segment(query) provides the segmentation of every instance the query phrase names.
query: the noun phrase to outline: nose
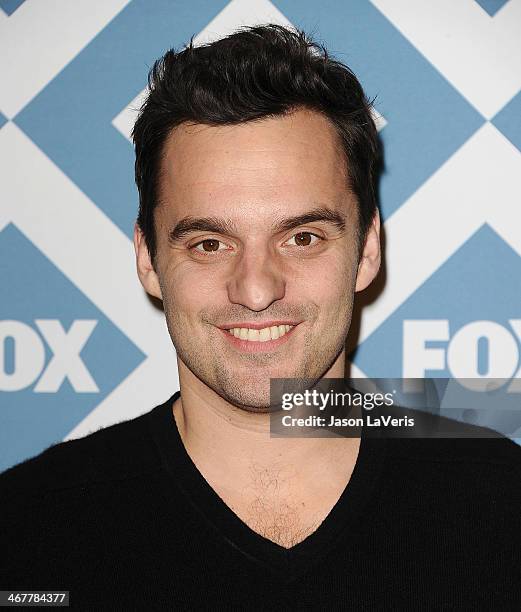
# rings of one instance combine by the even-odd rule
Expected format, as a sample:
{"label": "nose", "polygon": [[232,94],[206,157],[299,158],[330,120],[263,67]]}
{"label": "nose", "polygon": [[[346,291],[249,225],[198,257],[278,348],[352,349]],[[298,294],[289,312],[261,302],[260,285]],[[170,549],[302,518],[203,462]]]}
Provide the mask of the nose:
{"label": "nose", "polygon": [[230,302],[244,306],[253,311],[261,311],[267,308],[274,302],[283,298],[285,294],[285,282],[281,265],[277,260],[275,255],[266,250],[262,250],[258,245],[257,248],[241,254],[232,270],[228,285],[228,297]]}

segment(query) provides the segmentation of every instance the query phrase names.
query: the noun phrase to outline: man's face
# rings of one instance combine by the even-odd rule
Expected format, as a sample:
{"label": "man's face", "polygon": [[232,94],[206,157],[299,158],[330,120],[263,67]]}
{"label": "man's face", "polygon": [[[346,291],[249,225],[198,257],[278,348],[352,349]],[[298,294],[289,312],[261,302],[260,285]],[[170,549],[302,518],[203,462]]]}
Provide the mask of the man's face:
{"label": "man's face", "polygon": [[321,378],[343,357],[359,266],[357,239],[357,203],[347,184],[344,161],[333,126],[320,114],[301,110],[290,115],[234,126],[181,125],[172,132],[165,145],[159,188],[160,200],[155,213],[157,248],[155,265],[156,283],[142,279],[147,290],[163,299],[167,325],[179,359],[199,380],[233,405],[249,410],[262,411],[269,408],[269,378]]}

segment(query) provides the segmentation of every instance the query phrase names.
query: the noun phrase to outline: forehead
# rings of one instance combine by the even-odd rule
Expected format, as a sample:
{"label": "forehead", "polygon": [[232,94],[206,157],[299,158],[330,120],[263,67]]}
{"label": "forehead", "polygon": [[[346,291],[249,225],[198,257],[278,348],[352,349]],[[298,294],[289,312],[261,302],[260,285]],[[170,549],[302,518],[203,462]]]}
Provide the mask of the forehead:
{"label": "forehead", "polygon": [[281,213],[284,209],[291,214],[299,214],[313,205],[345,206],[346,198],[350,195],[346,175],[346,164],[339,137],[329,120],[319,113],[307,110],[299,110],[291,114],[236,125],[212,126],[197,124],[183,124],[174,129],[165,142],[160,177],[160,209],[170,217],[180,218],[186,215],[225,214],[247,215],[252,220]]}

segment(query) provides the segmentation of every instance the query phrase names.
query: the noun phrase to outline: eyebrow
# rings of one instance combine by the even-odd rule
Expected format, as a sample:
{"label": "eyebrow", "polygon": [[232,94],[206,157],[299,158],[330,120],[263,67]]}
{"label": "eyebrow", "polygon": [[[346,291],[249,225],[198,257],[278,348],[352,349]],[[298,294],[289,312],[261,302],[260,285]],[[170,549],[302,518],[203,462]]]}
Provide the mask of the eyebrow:
{"label": "eyebrow", "polygon": [[[187,216],[178,222],[169,232],[169,241],[175,242],[196,231],[206,231],[211,233],[226,234],[232,234],[237,233],[237,229],[234,223],[230,220],[224,219],[217,217],[197,217]],[[276,221],[272,224],[271,229],[276,233],[290,230],[309,223],[318,222],[324,222],[332,225],[342,232],[345,228],[345,217],[341,213],[326,207],[316,207],[300,215],[286,218]]]}

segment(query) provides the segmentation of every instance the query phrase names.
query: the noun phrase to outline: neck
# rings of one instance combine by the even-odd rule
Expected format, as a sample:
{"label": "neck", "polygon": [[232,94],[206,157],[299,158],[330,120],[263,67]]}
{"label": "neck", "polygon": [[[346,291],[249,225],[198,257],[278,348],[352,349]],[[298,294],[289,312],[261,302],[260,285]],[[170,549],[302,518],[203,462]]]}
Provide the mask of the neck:
{"label": "neck", "polygon": [[[248,412],[232,405],[203,383],[179,360],[179,372],[181,395],[173,407],[174,417],[186,450],[199,470],[214,489],[233,492],[250,487],[257,474],[276,476],[278,489],[286,483],[293,493],[309,491],[311,495],[316,494],[316,488],[313,483],[324,481],[325,472],[330,486],[342,489],[354,468],[358,454],[360,439],[336,437],[298,438],[270,438],[270,414]],[[345,357],[343,352],[333,366],[326,374],[326,378],[344,378]]]}

